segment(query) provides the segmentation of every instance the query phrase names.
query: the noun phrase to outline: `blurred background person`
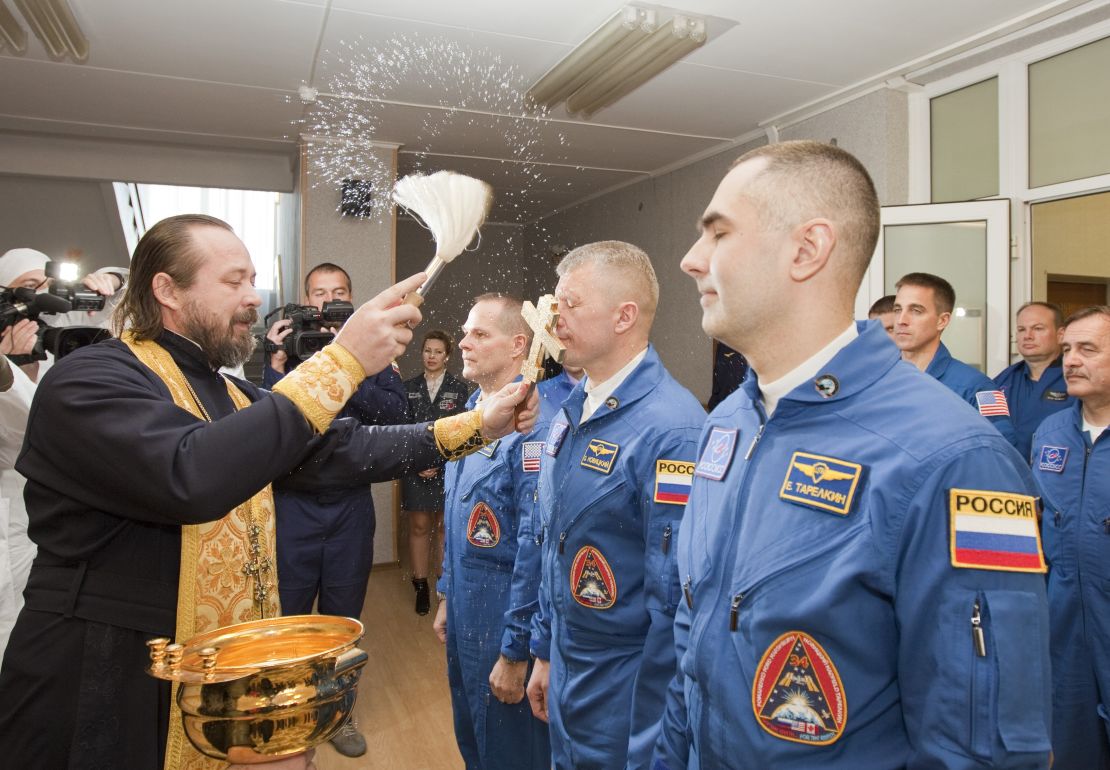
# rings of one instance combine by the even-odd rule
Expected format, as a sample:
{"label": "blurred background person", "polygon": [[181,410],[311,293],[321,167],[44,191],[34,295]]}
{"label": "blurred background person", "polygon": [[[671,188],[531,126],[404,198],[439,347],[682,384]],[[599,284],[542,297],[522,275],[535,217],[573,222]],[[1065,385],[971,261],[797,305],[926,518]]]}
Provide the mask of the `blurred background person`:
{"label": "blurred background person", "polygon": [[[438,574],[443,560],[444,473],[441,466],[404,477],[402,481],[402,510],[409,514],[409,544],[416,613],[425,616],[430,610],[429,576],[429,549]],[[422,340],[422,360],[424,372],[403,382],[408,398],[409,420],[415,423],[464,412],[470,389],[466,382],[447,371],[446,365],[453,348],[452,338],[443,330],[429,330]]]}

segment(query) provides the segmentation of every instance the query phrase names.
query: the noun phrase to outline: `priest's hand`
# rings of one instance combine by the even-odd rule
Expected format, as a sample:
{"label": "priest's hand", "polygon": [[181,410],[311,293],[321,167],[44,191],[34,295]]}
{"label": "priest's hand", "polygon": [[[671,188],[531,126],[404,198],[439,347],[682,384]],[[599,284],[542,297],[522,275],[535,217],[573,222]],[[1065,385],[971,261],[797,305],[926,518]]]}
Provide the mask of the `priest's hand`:
{"label": "priest's hand", "polygon": [[314,750],[311,749],[305,753],[276,759],[257,754],[251,749],[239,746],[229,748],[228,759],[231,764],[226,770],[317,770],[313,762]]}
{"label": "priest's hand", "polygon": [[548,711],[547,700],[549,684],[549,662],[537,657],[534,662],[533,671],[527,687],[527,694],[534,717],[548,723]]}
{"label": "priest's hand", "polygon": [[489,676],[489,683],[491,692],[499,701],[510,705],[518,703],[525,697],[525,679],[527,674],[528,660],[518,661],[511,660],[500,654]]}
{"label": "priest's hand", "polygon": [[491,396],[484,397],[478,407],[481,412],[483,437],[488,440],[498,439],[514,431],[527,434],[534,427],[539,410],[538,394],[528,381],[522,381],[508,384]]}
{"label": "priest's hand", "polygon": [[426,278],[425,273],[419,273],[395,284],[364,304],[356,310],[336,336],[335,342],[339,344],[354,356],[362,366],[368,377],[380,372],[390,365],[394,359],[400,357],[412,338],[412,327],[421,321],[421,312],[412,305],[402,304],[404,297],[418,288]]}

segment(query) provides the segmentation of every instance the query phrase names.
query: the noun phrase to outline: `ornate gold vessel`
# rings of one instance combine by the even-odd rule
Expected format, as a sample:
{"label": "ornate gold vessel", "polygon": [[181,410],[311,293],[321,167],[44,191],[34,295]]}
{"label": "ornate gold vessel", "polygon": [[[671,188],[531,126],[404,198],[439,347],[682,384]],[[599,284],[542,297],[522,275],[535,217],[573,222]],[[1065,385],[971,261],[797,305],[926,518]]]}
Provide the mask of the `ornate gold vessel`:
{"label": "ornate gold vessel", "polygon": [[364,634],[360,621],[339,616],[303,615],[274,618],[235,625],[197,635],[183,644],[171,644],[167,638],[150,640],[151,665],[147,670],[153,677],[178,682],[177,698],[187,737],[200,752],[218,759],[227,759],[227,752],[234,746],[271,758],[295,754],[325,742],[337,732],[351,714],[366,653],[355,646]]}

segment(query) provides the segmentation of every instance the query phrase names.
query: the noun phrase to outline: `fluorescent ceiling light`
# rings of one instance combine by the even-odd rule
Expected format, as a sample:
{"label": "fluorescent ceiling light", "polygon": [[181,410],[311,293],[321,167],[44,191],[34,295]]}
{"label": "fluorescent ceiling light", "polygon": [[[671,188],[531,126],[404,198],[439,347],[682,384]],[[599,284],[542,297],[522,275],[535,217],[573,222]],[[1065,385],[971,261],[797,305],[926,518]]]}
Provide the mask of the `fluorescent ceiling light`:
{"label": "fluorescent ceiling light", "polygon": [[662,24],[657,23],[659,15],[665,11],[625,6],[543,76],[527,93],[533,103],[551,108],[565,101],[569,112],[588,117],[601,108],[611,105],[703,44],[707,38],[705,20],[681,14]]}
{"label": "fluorescent ceiling light", "polygon": [[17,53],[23,53],[26,49],[26,34],[6,5],[0,0],[0,42],[12,49]]}
{"label": "fluorescent ceiling light", "polygon": [[87,39],[80,29],[66,0],[13,0],[31,29],[44,45],[49,55],[58,60],[68,55],[77,62],[82,63],[88,59],[89,48]]}

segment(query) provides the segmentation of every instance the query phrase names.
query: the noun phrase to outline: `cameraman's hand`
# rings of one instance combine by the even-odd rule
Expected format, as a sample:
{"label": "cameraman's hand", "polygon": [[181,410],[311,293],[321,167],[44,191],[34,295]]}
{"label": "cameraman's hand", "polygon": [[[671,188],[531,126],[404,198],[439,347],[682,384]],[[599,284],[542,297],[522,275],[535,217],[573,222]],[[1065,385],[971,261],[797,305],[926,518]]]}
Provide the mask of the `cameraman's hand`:
{"label": "cameraman's hand", "polygon": [[415,306],[401,303],[405,296],[420,287],[427,275],[421,272],[397,283],[358,308],[336,336],[335,342],[341,345],[359,361],[367,376],[371,376],[390,366],[394,359],[400,357],[412,337],[412,327],[420,322],[421,314]]}
{"label": "cameraman's hand", "polygon": [[37,336],[38,326],[36,322],[26,319],[22,319],[14,325],[5,329],[0,336],[0,354],[9,355],[29,354],[34,347]]}
{"label": "cameraman's hand", "polygon": [[84,286],[90,290],[106,297],[111,297],[120,289],[119,280],[116,276],[110,273],[92,273],[84,277],[82,282]]}
{"label": "cameraman's hand", "polygon": [[275,371],[284,375],[288,356],[282,346],[285,338],[292,332],[292,321],[288,319],[280,319],[271,326],[266,335],[267,339],[279,349],[270,355],[270,367]]}

